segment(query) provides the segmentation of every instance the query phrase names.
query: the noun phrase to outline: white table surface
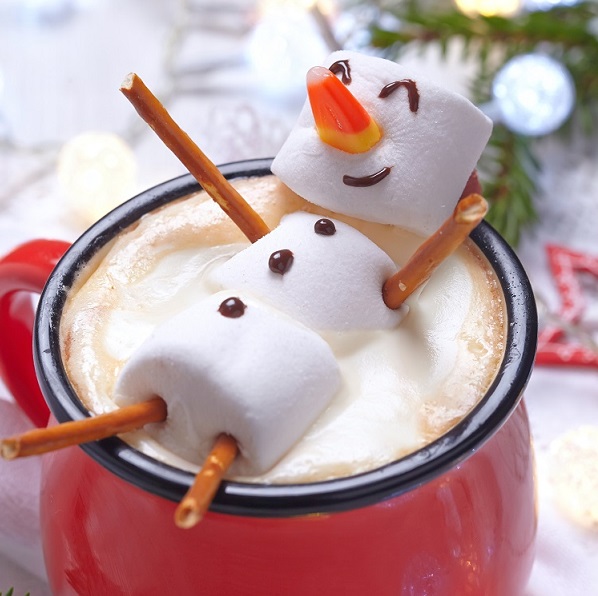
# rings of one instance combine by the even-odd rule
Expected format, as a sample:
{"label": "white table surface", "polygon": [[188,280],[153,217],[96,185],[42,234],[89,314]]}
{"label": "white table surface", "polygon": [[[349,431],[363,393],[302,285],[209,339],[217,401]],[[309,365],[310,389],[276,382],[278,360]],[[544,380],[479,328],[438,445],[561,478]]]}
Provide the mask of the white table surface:
{"label": "white table surface", "polygon": [[[136,70],[157,93],[169,85],[162,68],[165,45],[181,5],[165,0],[96,1],[78,3],[71,17],[29,26],[15,18],[16,1],[0,4],[0,132],[7,127],[16,143],[30,147],[45,143],[54,148],[79,133],[91,130],[123,132],[131,121],[131,108],[117,90],[126,73]],[[551,477],[550,445],[556,438],[583,425],[598,426],[598,371],[537,367],[525,394],[536,444],[540,516],[537,559],[527,592],[528,596],[598,594],[598,527],[586,528],[568,517],[556,502]],[[174,116],[216,163],[274,155],[302,103],[294,93],[264,94],[243,64],[187,76],[182,82],[195,93],[179,96],[170,107]],[[559,302],[545,259],[544,246],[547,240],[598,256],[595,227],[598,222],[598,172],[594,156],[579,144],[570,150],[557,143],[545,143],[541,152],[546,165],[542,180],[545,190],[539,201],[541,223],[526,236],[519,252],[537,292],[555,307]],[[73,240],[86,226],[71,215],[53,166],[55,151],[36,153],[0,147],[0,254],[21,242],[38,236]],[[0,516],[0,592],[14,585],[16,596],[29,591],[34,595],[48,594],[37,536],[35,493],[39,470],[35,461],[20,465],[0,463],[0,486],[27,477],[28,506],[20,526]],[[227,33],[199,27],[184,38],[176,63],[179,68],[195,67],[225,57],[235,61],[242,55],[247,39],[239,27]],[[141,190],[185,171],[152,134],[144,134],[134,149],[138,165],[136,190]],[[433,54],[410,59],[450,86],[456,87],[467,69],[454,62],[452,69],[438,63]],[[26,424],[12,408],[6,389],[0,385],[0,431]],[[221,14],[194,13],[200,26],[220,23]],[[14,505],[14,490],[0,490],[0,511]],[[589,305],[596,312],[595,301]]]}

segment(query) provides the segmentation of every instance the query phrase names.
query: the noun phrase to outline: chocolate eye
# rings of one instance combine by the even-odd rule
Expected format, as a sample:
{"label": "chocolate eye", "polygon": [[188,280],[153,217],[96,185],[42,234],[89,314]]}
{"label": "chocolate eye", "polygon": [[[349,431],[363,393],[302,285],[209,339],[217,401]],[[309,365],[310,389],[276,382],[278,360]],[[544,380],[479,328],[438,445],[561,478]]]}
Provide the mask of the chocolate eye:
{"label": "chocolate eye", "polygon": [[330,236],[335,234],[336,230],[335,224],[330,219],[322,218],[317,221],[314,225],[314,229],[315,233],[321,235]]}
{"label": "chocolate eye", "polygon": [[294,258],[292,251],[286,249],[282,249],[271,254],[268,265],[270,270],[274,273],[284,275],[291,268]]}
{"label": "chocolate eye", "polygon": [[337,61],[330,66],[329,69],[332,73],[336,75],[340,74],[342,83],[346,85],[350,84],[352,80],[351,74],[351,70],[348,59]]}
{"label": "chocolate eye", "polygon": [[383,87],[379,94],[378,98],[386,98],[399,88],[403,87],[407,88],[410,111],[414,112],[414,113],[418,111],[420,95],[415,81],[408,79],[404,79],[389,83]]}
{"label": "chocolate eye", "polygon": [[221,303],[218,310],[221,315],[228,318],[238,318],[242,316],[245,312],[246,306],[239,298],[235,297],[230,297]]}

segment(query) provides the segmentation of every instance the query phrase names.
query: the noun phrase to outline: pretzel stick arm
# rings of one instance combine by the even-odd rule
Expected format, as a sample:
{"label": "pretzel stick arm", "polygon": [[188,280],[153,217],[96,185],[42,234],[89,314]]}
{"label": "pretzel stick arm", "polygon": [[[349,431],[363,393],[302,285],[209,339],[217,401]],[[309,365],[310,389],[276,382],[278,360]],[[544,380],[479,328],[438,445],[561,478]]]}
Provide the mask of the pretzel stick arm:
{"label": "pretzel stick arm", "polygon": [[383,285],[383,296],[385,304],[392,309],[398,309],[408,297],[423,283],[429,278],[434,270],[451,254],[461,245],[470,233],[481,221],[487,212],[488,206],[484,198],[477,194],[472,194],[459,201],[452,215],[443,223],[439,229],[422,244],[401,270],[388,279]]}
{"label": "pretzel stick arm", "polygon": [[205,461],[202,468],[197,474],[194,482],[175,511],[175,522],[178,527],[187,529],[196,525],[203,517],[210,505],[225,473],[233,462],[238,453],[238,444],[234,438],[226,434],[221,434],[216,440],[212,449]]}
{"label": "pretzel stick arm", "polygon": [[41,454],[60,449],[65,447],[98,440],[129,431],[136,430],[149,423],[165,421],[167,414],[166,403],[160,398],[155,398],[145,402],[123,407],[111,412],[80,420],[67,422],[47,428],[35,429],[16,436],[5,439],[0,442],[0,455],[5,459],[11,460],[15,458]]}
{"label": "pretzel stick arm", "polygon": [[164,107],[136,74],[130,73],[122,84],[120,90],[131,103],[143,120],[145,120],[163,142],[187,168],[207,192],[248,238],[252,243],[271,231],[259,215],[224,177],[214,164],[176,123]]}

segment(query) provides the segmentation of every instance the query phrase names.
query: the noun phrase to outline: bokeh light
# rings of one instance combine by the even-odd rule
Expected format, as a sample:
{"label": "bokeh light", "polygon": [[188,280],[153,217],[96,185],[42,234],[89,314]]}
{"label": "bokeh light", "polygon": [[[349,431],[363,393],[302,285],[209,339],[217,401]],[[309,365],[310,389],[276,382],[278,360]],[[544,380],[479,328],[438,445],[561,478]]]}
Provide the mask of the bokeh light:
{"label": "bokeh light", "polygon": [[556,502],[570,518],[582,526],[598,528],[598,426],[582,426],[567,433],[553,441],[550,447],[550,480]]}
{"label": "bokeh light", "polygon": [[322,37],[316,21],[310,11],[314,4],[313,0],[289,0],[277,2],[266,0],[259,4],[259,18],[249,37],[247,48],[247,57],[255,80],[263,92],[275,95],[285,94],[304,93],[305,87],[305,74],[313,65],[320,64],[330,51]]}
{"label": "bokeh light", "polygon": [[501,16],[508,17],[513,16],[521,11],[522,5],[522,0],[454,0],[458,9],[465,14],[472,16],[479,14],[485,16]]}
{"label": "bokeh light", "polygon": [[75,213],[84,219],[87,224],[94,222],[131,196],[135,184],[136,170],[136,162],[132,151],[125,141],[115,134],[102,132],[86,132],[75,137],[65,144],[60,153],[58,163],[58,176],[68,201]]}

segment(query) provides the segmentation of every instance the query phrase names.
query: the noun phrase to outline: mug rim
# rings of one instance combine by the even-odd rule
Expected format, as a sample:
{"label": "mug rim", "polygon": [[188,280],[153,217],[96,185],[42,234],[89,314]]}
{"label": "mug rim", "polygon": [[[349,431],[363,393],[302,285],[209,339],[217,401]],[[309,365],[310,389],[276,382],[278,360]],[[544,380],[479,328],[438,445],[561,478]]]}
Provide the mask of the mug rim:
{"label": "mug rim", "polygon": [[[471,238],[494,269],[505,298],[507,321],[506,351],[495,379],[483,398],[466,417],[439,438],[422,448],[384,466],[352,476],[304,484],[258,484],[226,480],[221,483],[210,509],[219,513],[263,517],[281,517],[348,510],[372,504],[408,491],[438,476],[471,455],[500,428],[518,404],[531,373],[536,350],[537,332],[536,306],[530,282],[517,256],[504,239],[485,221],[471,233]],[[81,419],[90,415],[71,385],[62,362],[59,337],[60,319],[69,289],[78,273],[109,241],[147,212],[202,189],[192,174],[185,174],[146,190],[119,206],[93,225],[72,244],[53,271],[41,296],[37,311],[34,338],[34,360],[40,387],[57,422]],[[114,474],[144,490],[178,503],[193,483],[194,474],[153,459],[116,437],[79,446],[92,458]],[[227,179],[269,175],[272,158],[232,162],[218,167]]]}

